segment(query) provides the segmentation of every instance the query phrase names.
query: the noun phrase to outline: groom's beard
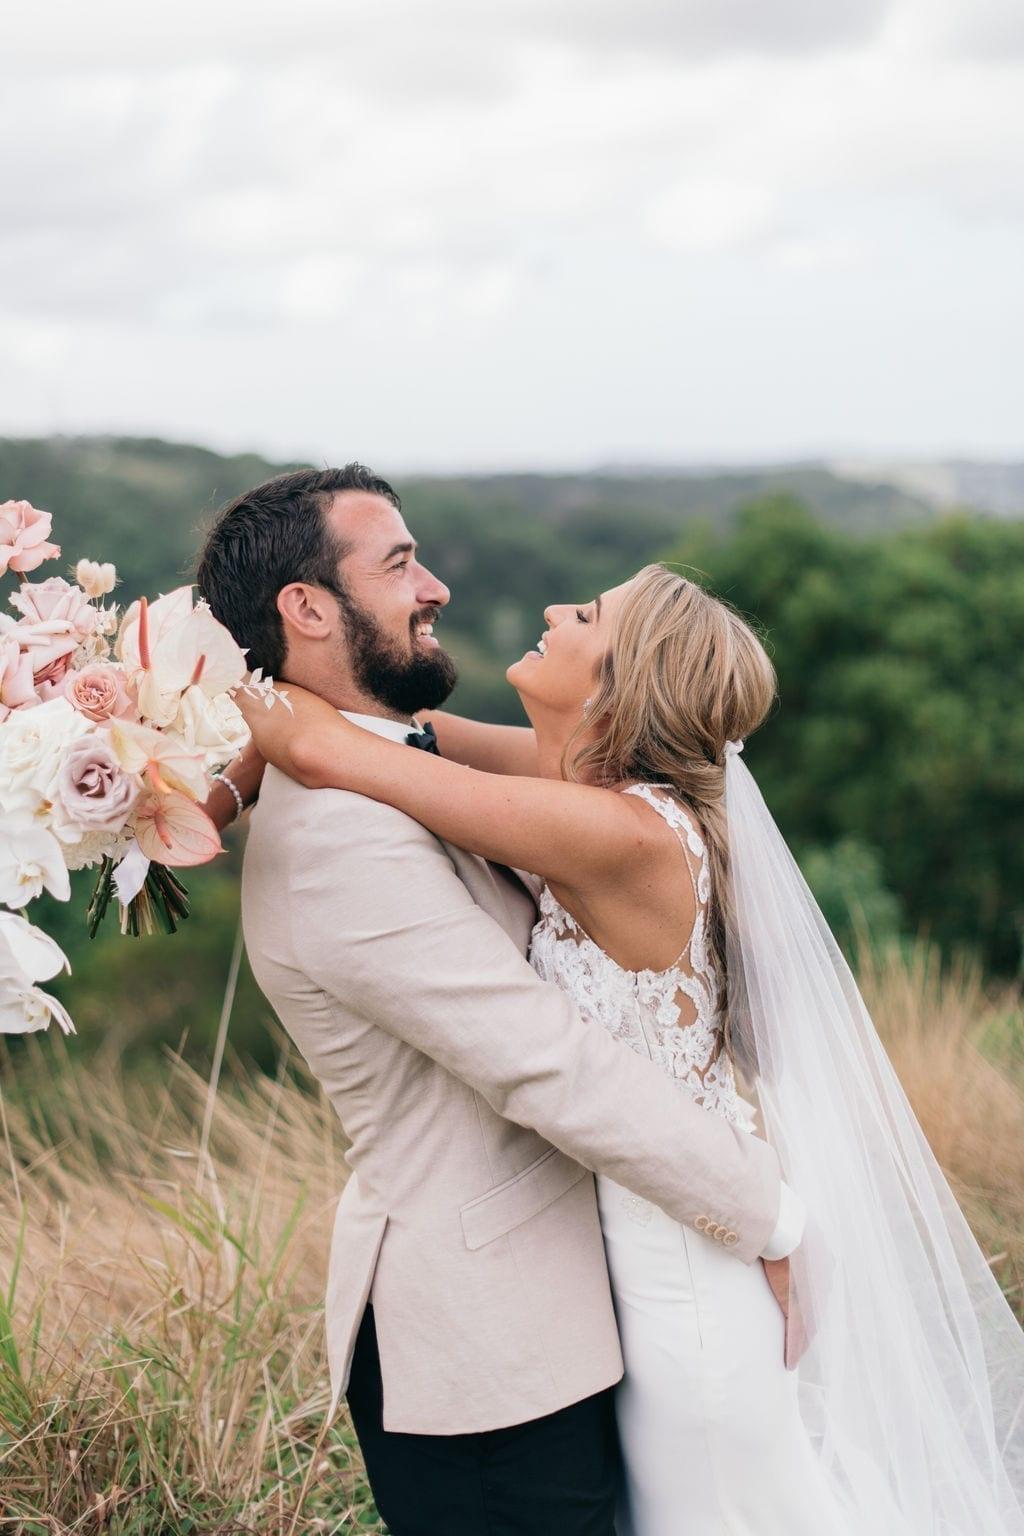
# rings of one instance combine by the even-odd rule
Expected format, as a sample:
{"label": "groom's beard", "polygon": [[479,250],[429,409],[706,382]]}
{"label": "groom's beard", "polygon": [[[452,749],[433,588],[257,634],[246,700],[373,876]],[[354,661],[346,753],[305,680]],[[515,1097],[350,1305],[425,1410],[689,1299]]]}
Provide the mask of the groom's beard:
{"label": "groom's beard", "polygon": [[458,678],[454,661],[442,648],[423,650],[416,633],[418,626],[435,618],[437,609],[425,610],[411,616],[409,630],[409,648],[404,651],[384,632],[372,615],[346,596],[338,602],[345,626],[349,661],[355,681],[361,690],[394,714],[410,717],[421,711],[437,708],[449,697]]}

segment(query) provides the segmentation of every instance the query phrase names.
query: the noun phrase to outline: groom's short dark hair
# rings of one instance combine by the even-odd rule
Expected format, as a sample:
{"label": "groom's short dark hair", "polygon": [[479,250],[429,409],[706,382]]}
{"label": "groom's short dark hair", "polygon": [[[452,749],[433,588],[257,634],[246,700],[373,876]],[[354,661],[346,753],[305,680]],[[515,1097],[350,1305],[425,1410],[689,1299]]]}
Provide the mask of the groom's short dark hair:
{"label": "groom's short dark hair", "polygon": [[281,474],[243,493],[220,509],[205,541],[197,571],[197,586],[217,619],[226,626],[240,646],[247,648],[249,668],[261,667],[266,674],[280,675],[286,648],[283,624],[276,605],[277,593],[288,583],[302,581],[337,590],[337,567],[346,550],[326,519],[334,494],[354,490],[382,496],[400,510],[401,500],[389,483],[356,461],[340,468],[304,469]]}

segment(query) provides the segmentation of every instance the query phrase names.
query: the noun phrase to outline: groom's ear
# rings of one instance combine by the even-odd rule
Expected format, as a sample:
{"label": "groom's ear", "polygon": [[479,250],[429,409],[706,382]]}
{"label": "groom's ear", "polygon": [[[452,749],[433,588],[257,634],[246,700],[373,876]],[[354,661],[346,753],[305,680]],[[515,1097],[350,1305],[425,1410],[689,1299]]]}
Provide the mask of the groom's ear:
{"label": "groom's ear", "polygon": [[296,635],[310,640],[324,640],[334,634],[337,626],[337,607],[335,599],[323,589],[314,585],[296,582],[283,587],[277,594],[276,604],[286,629]]}

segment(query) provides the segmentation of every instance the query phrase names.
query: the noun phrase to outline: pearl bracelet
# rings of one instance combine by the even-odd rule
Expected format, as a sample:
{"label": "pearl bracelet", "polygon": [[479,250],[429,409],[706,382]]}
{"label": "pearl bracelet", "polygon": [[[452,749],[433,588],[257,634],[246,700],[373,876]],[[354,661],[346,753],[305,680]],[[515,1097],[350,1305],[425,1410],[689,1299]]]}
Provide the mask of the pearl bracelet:
{"label": "pearl bracelet", "polygon": [[245,808],[243,799],[235,783],[225,771],[220,771],[212,776],[227,787],[233,796],[236,803],[236,811],[233,820],[238,820]]}

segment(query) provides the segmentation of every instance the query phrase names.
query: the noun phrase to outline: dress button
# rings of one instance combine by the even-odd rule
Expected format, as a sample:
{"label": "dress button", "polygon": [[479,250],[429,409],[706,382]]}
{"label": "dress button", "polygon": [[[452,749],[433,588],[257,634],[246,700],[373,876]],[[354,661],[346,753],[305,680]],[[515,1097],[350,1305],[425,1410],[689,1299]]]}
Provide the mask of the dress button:
{"label": "dress button", "polygon": [[734,1231],[729,1231],[723,1239],[724,1246],[734,1246],[738,1241],[738,1236]]}
{"label": "dress button", "polygon": [[711,1236],[717,1241],[721,1241],[727,1229],[719,1223],[708,1229]]}
{"label": "dress button", "polygon": [[695,1228],[699,1231],[703,1231],[707,1230],[710,1224],[710,1218],[705,1215],[699,1215],[694,1222]]}

